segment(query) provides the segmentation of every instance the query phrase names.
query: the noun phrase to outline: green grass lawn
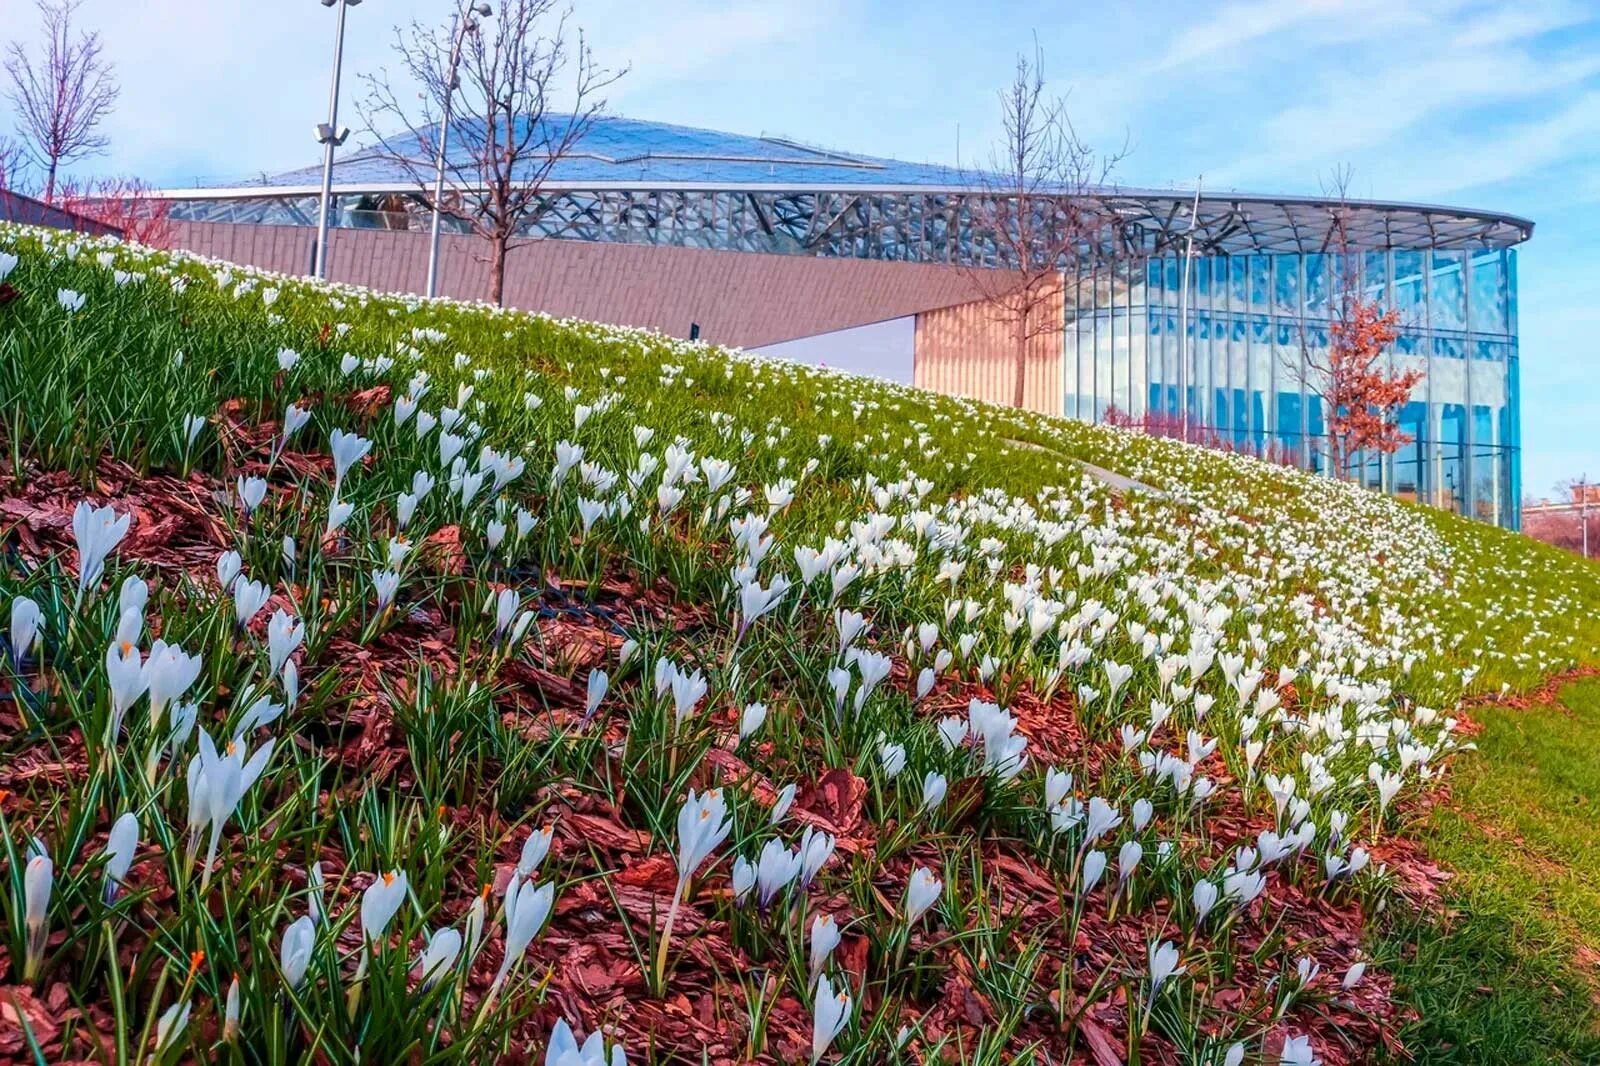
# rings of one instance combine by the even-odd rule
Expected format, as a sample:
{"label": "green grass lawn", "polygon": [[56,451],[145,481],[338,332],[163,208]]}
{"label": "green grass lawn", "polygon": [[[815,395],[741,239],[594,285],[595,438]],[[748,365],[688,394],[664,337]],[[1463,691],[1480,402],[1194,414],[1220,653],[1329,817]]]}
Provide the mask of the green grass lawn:
{"label": "green grass lawn", "polygon": [[[1406,1006],[1415,1058],[1429,1062],[1600,1062],[1596,1002],[1581,963],[1600,936],[1594,876],[1600,682],[1571,690],[1571,710],[1483,711],[1482,754],[1457,757],[1457,708],[1600,660],[1600,569],[1516,534],[1253,459],[594,324],[326,286],[133,247],[0,226],[0,608],[11,623],[0,635],[0,998],[26,991],[30,1047],[0,1025],[0,1060],[297,1062],[539,1062],[567,1025],[614,1034],[632,1062],[1027,1063],[1094,1057],[1195,1064],[1366,1061]],[[1414,830],[1458,877],[1421,919],[1404,917],[1365,847]],[[1399,824],[1441,780],[1455,789],[1424,823]],[[1113,491],[1086,463],[1154,488]],[[1360,939],[1387,923],[1376,961]],[[63,1025],[59,987],[79,1010]]]}
{"label": "green grass lawn", "polygon": [[1458,762],[1451,800],[1432,812],[1423,835],[1432,857],[1457,875],[1446,891],[1447,915],[1441,920],[1397,924],[1389,933],[1389,947],[1402,953],[1397,965],[1403,991],[1422,1015],[1410,1037],[1420,1063],[1600,1062],[1600,837],[1600,681],[1587,680],[1564,687],[1556,703],[1523,710],[1500,707],[1478,708],[1480,757]]}

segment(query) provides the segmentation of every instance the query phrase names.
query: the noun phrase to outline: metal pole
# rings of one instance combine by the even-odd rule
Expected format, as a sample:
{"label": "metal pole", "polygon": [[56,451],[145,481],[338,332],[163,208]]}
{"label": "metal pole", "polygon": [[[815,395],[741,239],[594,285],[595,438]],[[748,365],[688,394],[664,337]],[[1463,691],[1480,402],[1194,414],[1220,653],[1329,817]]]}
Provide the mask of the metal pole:
{"label": "metal pole", "polygon": [[326,278],[327,246],[331,203],[331,189],[335,147],[343,140],[338,135],[338,105],[340,90],[346,10],[350,0],[335,0],[338,9],[336,20],[336,38],[330,90],[329,113],[326,130],[322,137],[325,148],[322,177],[314,276],[321,280]]}
{"label": "metal pole", "polygon": [[1201,178],[1197,178],[1196,189],[1189,219],[1180,284],[1179,329],[1178,401],[1180,406],[1180,430],[1185,441],[1189,440],[1188,369],[1188,336],[1189,328],[1187,302],[1190,272],[1193,250],[1193,234],[1201,193]]}
{"label": "metal pole", "polygon": [[436,156],[435,177],[432,201],[429,256],[425,295],[430,298],[437,296],[437,281],[441,226],[440,203],[442,199],[449,128],[452,116],[453,93],[456,87],[461,50],[470,20],[469,8],[472,0],[464,0],[461,10],[455,16],[452,23],[452,50],[445,85],[445,91]]}
{"label": "metal pole", "polygon": [[1587,520],[1589,501],[1588,483],[1586,475],[1579,479],[1580,509],[1580,521],[1582,533],[1582,554],[1585,559],[1589,558],[1589,538]]}

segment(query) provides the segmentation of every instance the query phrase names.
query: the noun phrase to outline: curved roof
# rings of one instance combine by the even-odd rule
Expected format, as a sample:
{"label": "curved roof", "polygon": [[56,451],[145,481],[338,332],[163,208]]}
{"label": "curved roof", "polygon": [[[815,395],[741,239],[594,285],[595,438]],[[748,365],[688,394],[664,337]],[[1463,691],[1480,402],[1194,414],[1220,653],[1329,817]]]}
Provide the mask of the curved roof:
{"label": "curved roof", "polygon": [[[553,165],[542,186],[553,191],[649,191],[808,194],[838,193],[883,196],[959,196],[985,192],[970,172],[939,164],[921,164],[820,148],[780,137],[741,135],[615,116],[598,116],[578,147]],[[1207,191],[1200,198],[1192,232],[1196,249],[1211,254],[1320,251],[1333,246],[1341,218],[1348,246],[1356,248],[1498,248],[1520,243],[1532,235],[1532,221],[1504,213],[1413,203]],[[1139,232],[1139,244],[1152,251],[1167,250],[1188,239],[1194,191],[1106,187],[1097,194],[1123,225]],[[334,161],[334,190],[341,194],[416,192],[419,174],[433,170],[425,152],[408,150],[419,142],[409,137],[389,146],[411,160],[397,160],[392,152],[373,146],[355,149]],[[163,190],[155,195],[174,200],[235,200],[308,196],[320,192],[320,164],[223,187]]]}

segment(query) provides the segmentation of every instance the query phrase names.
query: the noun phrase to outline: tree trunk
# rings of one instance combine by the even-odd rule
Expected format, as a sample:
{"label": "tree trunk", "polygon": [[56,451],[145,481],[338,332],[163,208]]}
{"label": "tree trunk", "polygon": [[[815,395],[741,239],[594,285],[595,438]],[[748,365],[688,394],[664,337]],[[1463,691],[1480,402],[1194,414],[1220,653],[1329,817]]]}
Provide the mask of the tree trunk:
{"label": "tree trunk", "polygon": [[1029,309],[1023,308],[1016,317],[1015,356],[1015,379],[1013,401],[1013,406],[1020,409],[1025,406],[1025,389],[1028,354],[1028,339],[1027,322]]}
{"label": "tree trunk", "polygon": [[498,237],[491,240],[490,281],[490,300],[497,306],[504,306],[505,274],[508,250],[508,241]]}
{"label": "tree trunk", "polygon": [[55,193],[58,165],[58,161],[52,157],[47,168],[46,182],[43,199],[45,203],[55,205]]}

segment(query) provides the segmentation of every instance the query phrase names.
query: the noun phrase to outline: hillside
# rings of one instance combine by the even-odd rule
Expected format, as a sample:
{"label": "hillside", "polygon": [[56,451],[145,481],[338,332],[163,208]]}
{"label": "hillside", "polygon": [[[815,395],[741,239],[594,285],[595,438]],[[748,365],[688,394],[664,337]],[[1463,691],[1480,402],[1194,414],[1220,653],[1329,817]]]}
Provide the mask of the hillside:
{"label": "hillside", "polygon": [[[1409,1005],[1371,948],[1378,909],[1438,907],[1428,867],[1405,829],[1463,753],[1462,713],[1596,660],[1600,570],[1513,534],[1249,459],[612,327],[329,286],[69,235],[0,226],[0,599],[10,618],[0,665],[0,833],[5,837],[0,1057],[259,1061],[522,1062],[553,1045],[548,1062],[694,1062],[1367,1062],[1395,1040]],[[560,1054],[565,1027],[604,1038]],[[1117,490],[1084,463],[1137,482]]]}

